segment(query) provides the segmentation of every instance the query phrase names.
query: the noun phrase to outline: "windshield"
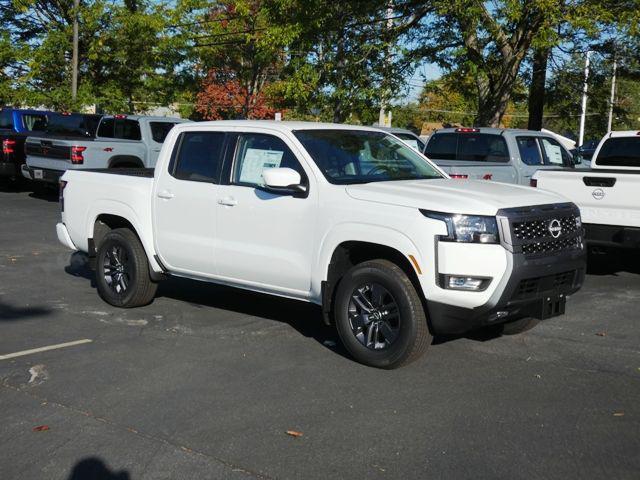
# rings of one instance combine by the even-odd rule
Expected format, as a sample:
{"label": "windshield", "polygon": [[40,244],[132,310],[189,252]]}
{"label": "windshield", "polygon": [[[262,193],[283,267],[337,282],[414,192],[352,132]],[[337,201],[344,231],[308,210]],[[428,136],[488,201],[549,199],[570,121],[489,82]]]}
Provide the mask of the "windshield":
{"label": "windshield", "polygon": [[424,151],[425,144],[420,140],[416,137],[410,134],[404,133],[395,133],[396,136],[401,139],[411,147],[420,152]]}
{"label": "windshield", "polygon": [[420,155],[403,142],[383,132],[360,130],[313,130],[294,131],[295,135],[316,163],[329,182],[336,184],[350,184],[397,180],[432,179],[444,177]]}

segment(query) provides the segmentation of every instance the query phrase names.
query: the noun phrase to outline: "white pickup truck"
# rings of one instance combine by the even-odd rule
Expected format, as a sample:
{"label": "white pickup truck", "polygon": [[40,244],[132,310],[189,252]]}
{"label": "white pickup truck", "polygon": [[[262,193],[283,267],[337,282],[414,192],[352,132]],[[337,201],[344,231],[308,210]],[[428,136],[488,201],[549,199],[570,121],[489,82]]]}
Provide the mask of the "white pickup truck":
{"label": "white pickup truck", "polygon": [[152,302],[158,282],[170,274],[321,304],[325,321],[334,323],[347,350],[360,362],[382,368],[394,368],[415,359],[430,345],[432,333],[461,333],[488,325],[501,325],[505,334],[527,330],[539,320],[564,313],[566,297],[579,289],[584,279],[585,256],[578,208],[555,194],[524,187],[481,181],[456,181],[398,138],[374,128],[299,122],[223,121],[177,125],[169,132],[154,172],[147,170],[89,172],[67,171],[61,182],[62,221],[56,226],[59,240],[69,248],[86,252],[95,264],[97,291],[108,304],[134,308]]}
{"label": "white pickup truck", "polygon": [[591,246],[602,248],[611,248],[640,249],[640,131],[619,131],[606,134],[597,147],[592,160],[592,169],[571,171],[561,170],[540,170],[532,177],[532,185],[542,189],[560,193],[579,206],[584,224],[586,241]]}
{"label": "white pickup truck", "polygon": [[[153,168],[155,164],[166,135],[175,124],[190,121],[178,118],[129,115],[112,115],[100,116],[81,114],[56,114],[50,120],[44,135],[30,136],[25,143],[26,164],[22,165],[22,173],[27,179],[57,184],[61,175],[67,170],[74,170],[114,168]],[[100,121],[90,130],[79,125],[86,122],[86,117],[97,117]]]}

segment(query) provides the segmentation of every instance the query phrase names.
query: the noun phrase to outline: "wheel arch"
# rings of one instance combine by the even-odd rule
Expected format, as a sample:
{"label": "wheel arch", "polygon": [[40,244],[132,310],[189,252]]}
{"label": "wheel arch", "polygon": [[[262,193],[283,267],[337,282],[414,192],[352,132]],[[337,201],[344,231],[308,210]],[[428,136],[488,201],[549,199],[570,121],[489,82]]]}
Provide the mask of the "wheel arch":
{"label": "wheel arch", "polygon": [[142,159],[134,155],[117,155],[110,158],[108,164],[108,168],[144,168],[144,163]]}
{"label": "wheel arch", "polygon": [[344,273],[353,266],[368,260],[379,259],[386,259],[399,266],[407,275],[415,287],[420,296],[424,298],[423,291],[419,277],[423,274],[421,265],[423,265],[419,252],[411,240],[402,233],[390,229],[377,227],[366,231],[360,228],[362,234],[340,235],[333,235],[332,241],[327,241],[321,251],[318,268],[321,273],[319,281],[313,286],[319,290],[324,319],[326,323],[330,323],[336,288]]}

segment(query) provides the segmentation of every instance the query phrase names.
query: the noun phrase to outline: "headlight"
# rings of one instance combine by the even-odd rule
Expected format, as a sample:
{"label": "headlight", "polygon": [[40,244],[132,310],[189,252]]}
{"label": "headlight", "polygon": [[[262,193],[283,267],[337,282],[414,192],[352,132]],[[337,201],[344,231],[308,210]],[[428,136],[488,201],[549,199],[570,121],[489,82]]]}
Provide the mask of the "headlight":
{"label": "headlight", "polygon": [[499,242],[498,225],[497,227],[496,217],[454,214],[449,214],[424,210],[420,210],[422,214],[428,217],[446,222],[448,235],[440,237],[440,240],[469,243],[495,244]]}

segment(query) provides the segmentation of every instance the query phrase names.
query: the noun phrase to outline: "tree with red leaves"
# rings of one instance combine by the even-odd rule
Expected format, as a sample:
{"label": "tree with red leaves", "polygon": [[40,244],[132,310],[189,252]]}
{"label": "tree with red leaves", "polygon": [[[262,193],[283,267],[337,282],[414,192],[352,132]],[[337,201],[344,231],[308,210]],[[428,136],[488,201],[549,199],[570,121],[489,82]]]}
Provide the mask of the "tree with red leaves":
{"label": "tree with red leaves", "polygon": [[232,72],[216,69],[212,69],[203,84],[202,89],[197,95],[196,106],[197,111],[207,120],[245,119],[273,119],[276,110],[268,105],[263,91],[257,91],[249,92],[248,88],[241,83]]}

